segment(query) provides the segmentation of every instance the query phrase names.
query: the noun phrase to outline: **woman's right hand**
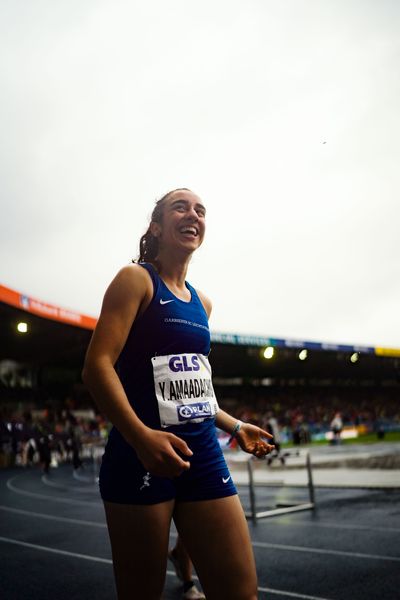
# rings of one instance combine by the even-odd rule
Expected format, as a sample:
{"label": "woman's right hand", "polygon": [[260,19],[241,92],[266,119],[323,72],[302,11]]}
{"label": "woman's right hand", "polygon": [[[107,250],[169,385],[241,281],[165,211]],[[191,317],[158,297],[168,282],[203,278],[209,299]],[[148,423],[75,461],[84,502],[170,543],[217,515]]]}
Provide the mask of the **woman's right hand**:
{"label": "woman's right hand", "polygon": [[190,468],[190,462],[183,460],[175,450],[188,457],[192,456],[192,452],[184,440],[171,433],[156,430],[146,427],[145,431],[141,434],[140,439],[135,445],[135,449],[138,457],[146,470],[153,475],[171,478],[179,476],[182,472]]}

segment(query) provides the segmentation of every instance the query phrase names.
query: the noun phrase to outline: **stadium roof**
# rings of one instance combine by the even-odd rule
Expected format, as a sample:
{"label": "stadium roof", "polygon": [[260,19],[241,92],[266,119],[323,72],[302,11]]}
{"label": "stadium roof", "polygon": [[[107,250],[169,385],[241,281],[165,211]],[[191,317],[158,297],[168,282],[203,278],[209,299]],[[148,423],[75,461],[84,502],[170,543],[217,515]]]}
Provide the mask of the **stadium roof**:
{"label": "stadium roof", "polygon": [[[399,381],[400,351],[396,350],[341,345],[273,338],[262,336],[212,332],[212,360],[214,381],[220,382],[239,379],[256,382],[301,380],[318,382],[324,378],[328,381],[353,381],[362,386],[366,382]],[[0,361],[13,361],[25,366],[40,369],[68,369],[79,370],[83,364],[84,356],[96,322],[95,318],[53,305],[0,285]],[[273,360],[267,360],[264,351],[267,346],[274,346]],[[25,334],[20,327],[24,322],[27,330]],[[306,354],[306,360],[301,360],[301,354]]]}
{"label": "stadium roof", "polygon": [[[261,347],[268,346],[287,348],[328,351],[354,352],[384,356],[400,357],[400,349],[394,348],[389,348],[345,345],[311,341],[274,338],[263,336],[249,335],[215,332],[211,332],[211,341],[215,343]],[[96,318],[75,312],[68,309],[53,305],[0,284],[0,302],[37,316],[84,329],[93,330],[97,322]]]}
{"label": "stadium roof", "polygon": [[0,302],[1,302],[32,314],[52,320],[83,328],[93,330],[97,321],[94,317],[87,316],[67,309],[50,304],[9,288],[0,284]]}
{"label": "stadium roof", "polygon": [[[0,285],[0,360],[11,360],[32,365],[65,365],[74,366],[82,364],[84,354],[90,339],[92,330],[96,322],[96,319],[48,304]],[[26,334],[18,332],[18,325],[25,322],[29,330]]]}

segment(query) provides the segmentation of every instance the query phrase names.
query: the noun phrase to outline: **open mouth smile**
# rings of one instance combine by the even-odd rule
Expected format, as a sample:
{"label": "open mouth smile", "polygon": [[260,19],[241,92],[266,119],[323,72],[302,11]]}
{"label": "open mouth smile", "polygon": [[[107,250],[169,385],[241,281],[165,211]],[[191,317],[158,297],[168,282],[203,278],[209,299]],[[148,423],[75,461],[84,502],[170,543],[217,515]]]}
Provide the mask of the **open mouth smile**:
{"label": "open mouth smile", "polygon": [[194,226],[186,226],[188,227],[184,227],[179,230],[182,234],[191,236],[196,237],[199,235],[199,230]]}

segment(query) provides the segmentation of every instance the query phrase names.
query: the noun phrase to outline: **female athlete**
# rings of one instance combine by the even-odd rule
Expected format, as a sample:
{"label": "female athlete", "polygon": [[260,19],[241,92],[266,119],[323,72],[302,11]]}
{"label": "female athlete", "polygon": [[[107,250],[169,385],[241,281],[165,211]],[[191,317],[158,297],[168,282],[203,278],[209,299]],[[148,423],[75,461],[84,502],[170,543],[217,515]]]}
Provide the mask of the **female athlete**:
{"label": "female athlete", "polygon": [[208,321],[211,311],[210,300],[185,280],[191,256],[204,239],[206,210],[200,197],[184,187],[170,192],[157,202],[147,231],[140,240],[139,262],[122,268],[106,291],[100,316],[87,353],[83,373],[83,379],[101,410],[113,424],[102,461],[100,473],[100,491],[104,503],[112,551],[115,579],[119,600],[160,600],[166,573],[170,524],[173,518],[182,541],[194,564],[207,599],[253,600],[257,598],[256,569],[246,519],[216,436],[216,427],[234,435],[243,451],[262,457],[274,449],[266,440],[272,436],[256,426],[238,421],[219,408],[213,389],[209,362],[210,340]]}

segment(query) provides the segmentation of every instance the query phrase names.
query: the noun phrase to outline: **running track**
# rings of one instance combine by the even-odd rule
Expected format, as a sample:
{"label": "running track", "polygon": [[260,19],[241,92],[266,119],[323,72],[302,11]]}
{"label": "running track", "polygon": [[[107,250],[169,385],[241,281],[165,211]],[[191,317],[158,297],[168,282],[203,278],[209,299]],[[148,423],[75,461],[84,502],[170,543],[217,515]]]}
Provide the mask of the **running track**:
{"label": "running track", "polygon": [[[400,490],[324,489],[316,489],[317,509],[262,520],[250,525],[259,578],[259,598],[275,600],[367,600],[371,599],[394,600],[400,598]],[[65,465],[44,476],[38,468],[0,470],[0,600],[115,600],[110,548],[103,509],[90,465],[78,476],[74,476],[71,466]],[[258,509],[273,507],[277,503],[308,501],[306,491],[298,488],[269,488],[257,488]],[[168,570],[163,600],[180,599],[180,589],[173,572]],[[243,503],[247,509],[249,501],[246,486],[238,489]],[[176,534],[174,529],[171,533],[172,542]]]}

